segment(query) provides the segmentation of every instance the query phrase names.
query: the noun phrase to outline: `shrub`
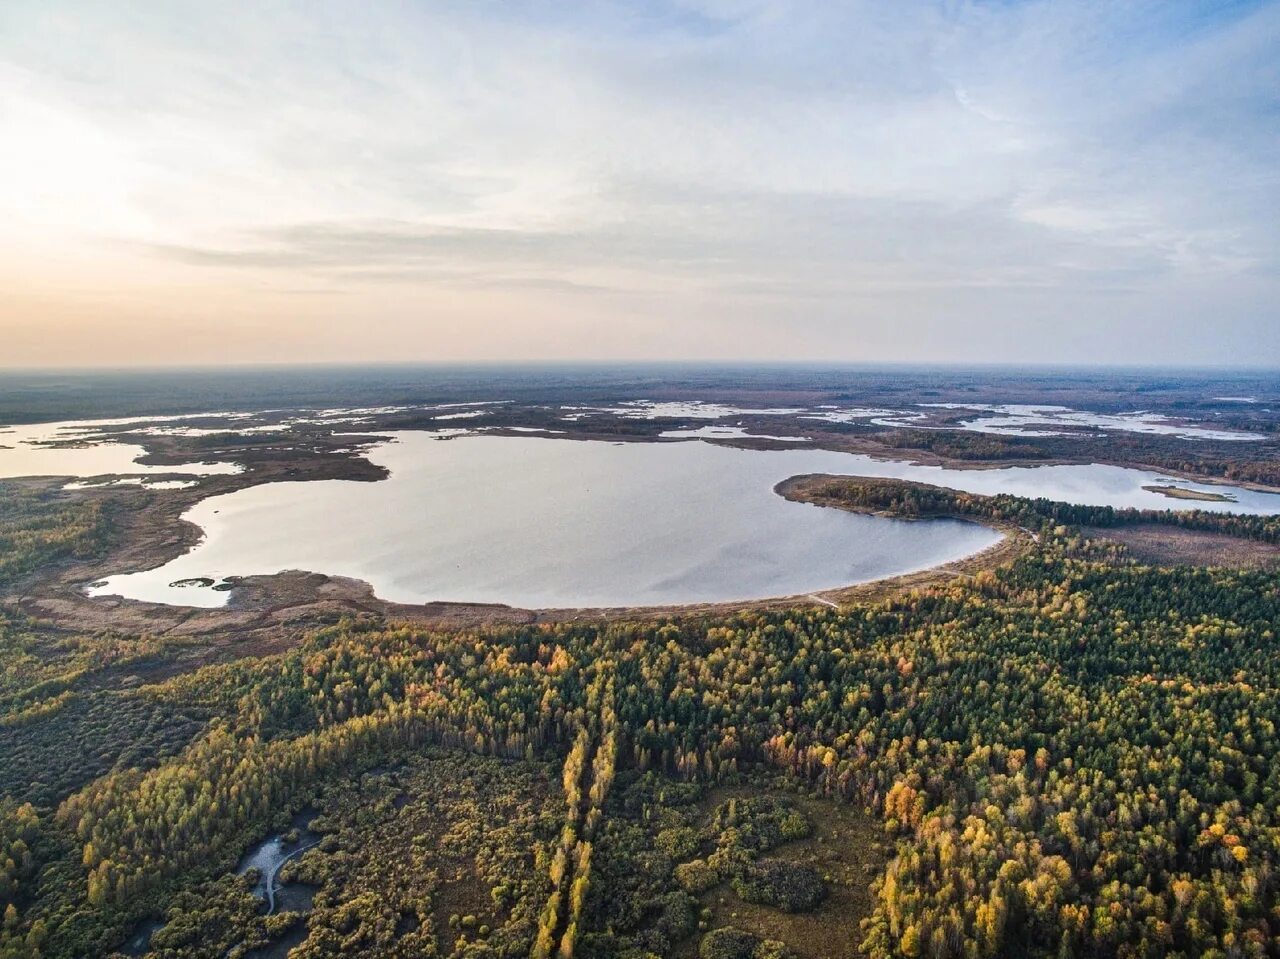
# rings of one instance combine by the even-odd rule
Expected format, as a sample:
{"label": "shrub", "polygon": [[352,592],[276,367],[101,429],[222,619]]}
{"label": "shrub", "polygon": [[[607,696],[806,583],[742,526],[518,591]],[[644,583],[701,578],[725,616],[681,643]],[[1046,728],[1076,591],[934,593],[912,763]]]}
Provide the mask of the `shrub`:
{"label": "shrub", "polygon": [[821,875],[811,867],[779,860],[762,860],[743,869],[733,881],[733,887],[740,897],[747,902],[769,905],[786,912],[803,912],[813,908],[825,898],[827,889]]}
{"label": "shrub", "polygon": [[764,940],[757,946],[753,955],[753,959],[794,959],[794,953],[782,942],[778,940]]}
{"label": "shrub", "polygon": [[687,827],[677,827],[662,830],[655,836],[655,842],[658,849],[672,859],[678,861],[685,860],[697,853],[698,849],[698,836],[695,830]]}
{"label": "shrub", "polygon": [[748,932],[732,927],[726,927],[714,930],[703,937],[699,949],[700,959],[753,959],[755,951],[760,942],[759,938]]}
{"label": "shrub", "polygon": [[689,893],[697,895],[717,885],[722,879],[721,873],[704,859],[696,859],[676,867],[675,875],[682,888]]}

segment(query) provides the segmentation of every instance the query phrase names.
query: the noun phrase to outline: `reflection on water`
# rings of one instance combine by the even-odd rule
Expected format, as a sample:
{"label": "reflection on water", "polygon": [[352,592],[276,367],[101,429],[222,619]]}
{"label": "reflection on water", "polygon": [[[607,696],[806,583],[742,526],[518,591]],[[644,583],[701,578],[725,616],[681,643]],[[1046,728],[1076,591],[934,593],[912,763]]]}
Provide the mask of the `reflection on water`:
{"label": "reflection on water", "polygon": [[[1103,414],[1057,406],[1008,404],[1000,405],[952,403],[923,404],[937,408],[994,414],[981,416],[956,424],[956,428],[972,432],[1019,436],[1051,436],[1070,435],[1069,431],[1051,427],[1081,428],[1169,436],[1192,441],[1255,442],[1265,440],[1265,435],[1246,431],[1215,429],[1171,419],[1163,415],[1142,411],[1113,414]],[[1031,429],[1027,427],[1050,427],[1046,429]]]}
{"label": "reflection on water", "polygon": [[376,483],[334,481],[270,484],[201,502],[186,516],[207,532],[200,548],[154,571],[112,577],[91,591],[186,605],[221,606],[228,593],[170,585],[180,581],[302,569],[364,579],[387,600],[416,603],[438,600],[503,603],[527,607],[645,605],[725,600],[802,593],[900,573],[963,557],[998,541],[997,533],[966,522],[913,523],[845,513],[786,501],[772,491],[775,483],[796,472],[852,458],[830,453],[826,459],[732,449],[704,443],[618,444],[521,437],[459,436],[445,440],[413,431],[375,449],[369,458],[390,468],[390,479]]}
{"label": "reflection on water", "polygon": [[1236,503],[1174,501],[1142,487],[1171,482],[1157,473],[1102,465],[953,470],[815,449],[742,450],[699,441],[625,444],[485,435],[440,437],[409,431],[371,450],[368,458],[392,471],[389,479],[375,483],[332,481],[268,484],[205,500],[185,515],[207,533],[201,545],[157,570],[113,576],[90,593],[214,608],[228,601],[226,591],[172,587],[174,582],[298,569],[364,579],[386,600],[410,603],[444,600],[540,607],[655,605],[799,594],[903,573],[962,558],[997,541],[993,531],[960,521],[907,522],[791,503],[772,492],[776,482],[797,474],[818,472],[903,478],[984,494],[1009,493],[1085,504],[1160,509],[1192,507],[1254,513],[1280,513],[1280,495],[1179,481],[1186,488],[1230,492]]}
{"label": "reflection on water", "polygon": [[734,426],[706,425],[696,428],[686,428],[662,431],[659,436],[663,438],[676,438],[685,439],[694,438],[717,439],[755,439],[794,443],[809,443],[811,439],[801,436],[782,436],[766,434],[749,433],[745,428]]}
{"label": "reflection on water", "polygon": [[314,889],[298,883],[281,885],[278,881],[278,874],[284,864],[318,843],[321,836],[308,828],[316,813],[312,811],[295,815],[291,830],[270,837],[248,851],[237,866],[236,875],[242,875],[256,868],[260,877],[254,892],[266,902],[268,914],[278,911],[308,911],[311,907]]}
{"label": "reflection on water", "polygon": [[[140,445],[101,440],[96,429],[117,421],[80,421],[0,428],[0,478],[23,476],[52,476],[89,477],[117,474],[130,475],[165,474],[200,475],[230,474],[239,472],[241,467],[232,463],[197,463],[172,466],[139,464],[135,461],[148,452]],[[160,484],[149,484],[158,489]]]}

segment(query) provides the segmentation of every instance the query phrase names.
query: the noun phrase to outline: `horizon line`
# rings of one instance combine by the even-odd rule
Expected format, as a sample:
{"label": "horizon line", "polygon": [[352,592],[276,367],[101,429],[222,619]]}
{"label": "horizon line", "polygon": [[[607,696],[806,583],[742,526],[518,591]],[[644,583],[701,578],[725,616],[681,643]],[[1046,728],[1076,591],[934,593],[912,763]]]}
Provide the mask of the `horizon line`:
{"label": "horizon line", "polygon": [[1008,370],[1095,370],[1147,372],[1168,371],[1280,373],[1280,364],[1162,362],[1104,361],[1090,363],[1032,360],[967,361],[798,359],[774,360],[722,358],[696,359],[628,359],[618,358],[528,359],[506,358],[486,360],[377,360],[342,361],[326,360],[243,361],[208,363],[146,363],[122,365],[0,366],[0,376],[21,375],[98,374],[140,374],[174,372],[202,372],[206,373],[328,369],[356,370],[367,369],[526,369],[546,368],[621,369],[629,368],[695,368],[816,369],[903,368],[969,370],[1003,369]]}

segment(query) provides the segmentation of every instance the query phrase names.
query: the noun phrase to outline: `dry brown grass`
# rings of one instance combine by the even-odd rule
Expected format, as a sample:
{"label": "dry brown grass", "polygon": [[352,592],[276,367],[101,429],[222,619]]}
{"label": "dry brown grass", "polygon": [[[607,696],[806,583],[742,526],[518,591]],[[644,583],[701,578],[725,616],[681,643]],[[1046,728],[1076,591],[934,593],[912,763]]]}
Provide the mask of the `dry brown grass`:
{"label": "dry brown grass", "polygon": [[1234,497],[1225,494],[1208,492],[1169,485],[1146,485],[1141,488],[1147,491],[1157,493],[1171,499],[1214,502],[1235,502]]}
{"label": "dry brown grass", "polygon": [[[818,870],[827,880],[829,893],[820,905],[810,912],[789,914],[767,906],[744,902],[725,881],[701,896],[702,905],[712,910],[710,929],[733,926],[761,937],[783,941],[802,959],[856,959],[862,937],[861,920],[870,915],[873,905],[870,884],[885,869],[890,845],[875,819],[854,806],[829,800],[814,800],[784,792],[783,796],[802,810],[814,829],[808,838],[784,844],[769,852],[767,857],[802,863]],[[762,795],[757,786],[712,789],[701,803],[707,814],[728,798]],[[703,934],[697,934],[685,946],[683,954],[692,957]]]}
{"label": "dry brown grass", "polygon": [[1116,528],[1087,528],[1083,531],[1092,538],[1105,539],[1125,545],[1132,557],[1140,562],[1162,566],[1185,565],[1214,566],[1242,569],[1280,569],[1280,545],[1247,540],[1221,533],[1189,530],[1151,524]]}

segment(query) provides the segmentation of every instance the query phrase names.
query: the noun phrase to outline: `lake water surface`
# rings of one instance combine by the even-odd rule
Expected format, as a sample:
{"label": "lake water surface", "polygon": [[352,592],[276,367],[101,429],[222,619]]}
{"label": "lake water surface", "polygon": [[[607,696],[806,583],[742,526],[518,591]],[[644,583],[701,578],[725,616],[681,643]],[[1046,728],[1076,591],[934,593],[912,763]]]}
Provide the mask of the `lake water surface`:
{"label": "lake water surface", "polygon": [[[89,477],[119,475],[144,477],[152,475],[178,475],[199,476],[238,473],[241,467],[233,463],[186,463],[179,465],[150,465],[137,462],[148,453],[143,446],[103,439],[96,431],[112,424],[129,424],[130,420],[102,420],[98,421],[74,421],[0,427],[0,478],[27,476],[46,476]],[[166,488],[166,483],[137,479],[152,488]]]}
{"label": "lake water surface", "polygon": [[395,432],[367,455],[391,471],[390,479],[372,483],[333,481],[267,484],[204,500],[186,514],[207,536],[194,550],[155,570],[113,576],[90,593],[210,608],[227,603],[229,593],[178,581],[303,570],[365,579],[383,599],[411,604],[436,600],[501,603],[528,608],[647,605],[719,601],[805,593],[922,569],[969,555],[997,542],[998,534],[977,524],[948,520],[915,522],[860,515],[787,501],[772,491],[777,482],[797,474],[823,472],[911,479],[978,493],[1004,492],[1098,505],[1215,509],[1254,513],[1280,512],[1280,496],[1178,481],[1183,487],[1231,493],[1238,502],[1186,504],[1141,488],[1170,481],[1158,474],[1109,466],[1051,466],[981,470],[950,470],[814,449],[743,450],[697,441],[662,443],[605,443],[544,438]]}

